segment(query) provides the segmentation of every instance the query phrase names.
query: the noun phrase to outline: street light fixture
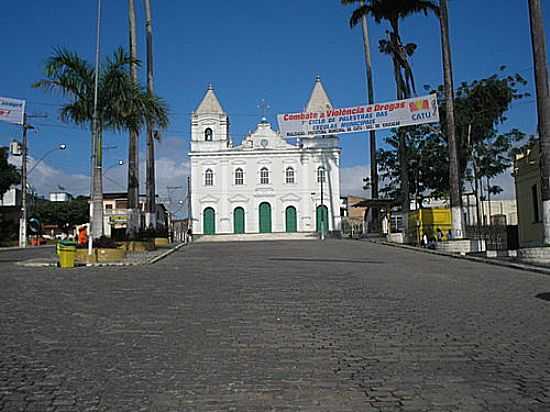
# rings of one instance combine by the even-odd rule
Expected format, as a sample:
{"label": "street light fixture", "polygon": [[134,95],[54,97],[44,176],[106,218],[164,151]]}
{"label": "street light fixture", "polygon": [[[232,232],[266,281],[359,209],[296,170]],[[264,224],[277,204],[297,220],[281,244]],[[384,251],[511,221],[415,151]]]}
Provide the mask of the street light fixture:
{"label": "street light fixture", "polygon": [[59,144],[58,146],[53,148],[45,153],[33,166],[27,174],[28,177],[36,167],[49,155],[57,150],[64,151],[69,147],[65,144]]}
{"label": "street light fixture", "polygon": [[118,166],[122,166],[126,163],[125,162],[124,160],[119,160],[118,162],[114,164],[107,168],[103,171],[103,175],[104,175],[110,170]]}

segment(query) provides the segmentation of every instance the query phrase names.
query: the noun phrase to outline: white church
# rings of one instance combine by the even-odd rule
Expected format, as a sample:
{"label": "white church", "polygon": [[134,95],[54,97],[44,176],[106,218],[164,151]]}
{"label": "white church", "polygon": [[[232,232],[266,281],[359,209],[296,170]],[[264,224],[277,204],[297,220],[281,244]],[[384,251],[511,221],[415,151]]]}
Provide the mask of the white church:
{"label": "white church", "polygon": [[[233,143],[229,130],[230,120],[210,85],[204,97],[192,116],[192,129],[190,158],[191,166],[191,197],[192,229],[194,234],[244,234],[298,232],[340,232],[340,182],[339,169],[341,151],[338,136],[329,136],[304,139],[293,144],[283,139],[264,118],[257,126],[255,131],[246,136],[239,146]],[[305,111],[324,111],[333,106],[318,76]]]}

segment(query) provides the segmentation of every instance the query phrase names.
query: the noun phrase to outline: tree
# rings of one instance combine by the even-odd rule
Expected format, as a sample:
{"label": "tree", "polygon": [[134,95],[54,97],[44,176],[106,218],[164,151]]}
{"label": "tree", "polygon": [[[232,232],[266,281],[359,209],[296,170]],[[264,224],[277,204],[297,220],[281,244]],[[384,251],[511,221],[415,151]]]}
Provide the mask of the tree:
{"label": "tree", "polygon": [[[437,199],[446,198],[448,194],[448,167],[449,163],[447,143],[437,129],[427,126],[416,126],[408,128],[407,139],[408,180],[409,196],[414,197],[419,207],[424,207],[424,200],[428,198]],[[390,149],[379,149],[378,154],[378,161],[380,169],[380,176],[385,185],[380,191],[384,197],[396,199],[402,197],[401,190],[402,186],[397,184],[400,179],[401,169],[399,152],[399,140],[398,131],[395,132],[384,140]]]}
{"label": "tree", "polygon": [[[508,159],[512,159],[512,152],[519,142],[526,137],[522,132],[514,130],[507,133],[496,132],[507,119],[506,114],[514,101],[527,97],[528,93],[521,91],[527,82],[518,74],[506,74],[506,66],[501,66],[497,72],[489,77],[469,82],[462,82],[454,94],[455,122],[455,131],[458,149],[459,179],[465,178],[472,183],[473,189],[476,197],[478,224],[481,224],[480,200],[482,181],[489,169],[482,169],[480,163],[486,155],[491,155],[493,160],[504,154]],[[448,132],[446,110],[446,94],[441,86],[436,90],[431,90],[438,94],[441,122],[441,127],[445,135],[446,141]],[[494,144],[493,139],[502,134],[500,141],[506,140],[508,147],[500,152],[492,151],[486,152],[485,146],[490,147]],[[495,174],[489,175],[489,179],[495,178]],[[508,166],[497,173],[501,174]]]}
{"label": "tree", "polygon": [[0,197],[2,196],[9,190],[11,186],[20,182],[20,175],[16,167],[8,162],[8,157],[9,149],[6,147],[0,147]]}
{"label": "tree", "polygon": [[[410,98],[416,91],[412,69],[407,58],[413,54],[417,47],[415,43],[402,44],[399,26],[401,20],[412,15],[420,13],[433,13],[437,14],[439,9],[436,3],[430,0],[369,0],[354,10],[350,19],[350,26],[356,26],[363,16],[371,15],[378,24],[384,21],[390,22],[391,32],[387,32],[389,38],[379,41],[379,47],[380,51],[391,56],[394,70],[394,78],[396,85],[397,100]],[[398,130],[400,164],[404,166],[400,171],[400,180],[402,200],[402,212],[405,220],[409,210],[408,167],[405,130],[402,128]],[[343,4],[354,4],[357,0],[341,0]]]}
{"label": "tree", "polygon": [[548,77],[547,59],[546,36],[544,29],[542,8],[540,0],[528,0],[533,53],[536,89],[537,103],[538,125],[541,160],[541,180],[542,210],[544,233],[544,244],[550,244],[550,93]]}
{"label": "tree", "polygon": [[[363,43],[365,54],[365,61],[367,84],[367,88],[368,104],[374,104],[374,92],[372,68],[372,63],[370,43],[368,31],[368,27],[366,15],[364,14],[361,18],[362,31],[363,35]],[[374,199],[378,198],[378,172],[376,152],[376,131],[372,129],[369,133],[370,141],[370,151],[371,175],[369,185],[371,192],[371,197]],[[372,223],[377,227],[377,212],[375,211],[372,215]],[[359,1],[360,6],[366,4],[364,0]],[[343,0],[342,3],[345,4],[350,3]]]}
{"label": "tree", "polygon": [[[501,73],[506,69],[502,66],[499,73],[484,79],[461,83],[455,96],[454,103],[456,110],[456,135],[460,136],[461,148],[459,159],[459,181],[470,181],[478,199],[478,207],[482,191],[482,181],[491,190],[487,198],[500,192],[498,186],[491,185],[490,181],[510,168],[514,154],[521,150],[520,146],[528,136],[520,130],[514,129],[507,132],[499,131],[506,120],[506,113],[514,101],[529,95],[520,90],[527,83],[518,75],[505,75]],[[414,195],[421,206],[424,198],[435,198],[440,199],[449,197],[449,157],[446,119],[444,103],[446,96],[442,85],[437,90],[442,121],[439,129],[432,126],[418,126],[407,128],[407,143],[409,195]],[[389,147],[378,151],[378,160],[380,167],[380,175],[385,187],[380,190],[387,197],[396,198],[402,196],[398,184],[400,177],[400,168],[398,152],[399,138],[396,132],[385,140]],[[478,222],[481,222],[480,215],[478,210]]]}
{"label": "tree", "polygon": [[[135,130],[129,130],[128,160],[128,218],[127,233],[129,237],[133,239],[139,228],[140,217],[139,204],[139,132]],[[137,83],[138,81],[137,46],[137,36],[136,23],[135,0],[128,0],[129,41],[129,45],[130,57],[132,61],[130,64],[130,71],[131,79]]]}
{"label": "tree", "polygon": [[[98,117],[99,149],[101,149],[101,137],[104,130],[112,130],[117,132],[128,131],[138,131],[146,124],[153,124],[164,129],[169,124],[167,104],[159,97],[147,92],[139,83],[133,81],[129,73],[129,66],[133,63],[139,64],[120,48],[102,65],[98,78]],[[73,52],[63,49],[56,49],[45,65],[45,79],[36,82],[33,86],[52,93],[59,93],[70,101],[60,107],[60,117],[62,121],[69,122],[82,126],[92,126],[94,106],[94,89],[95,71],[92,65]],[[101,214],[94,214],[93,227],[100,227],[102,235],[103,222]],[[93,237],[99,237],[96,232]],[[99,156],[102,150],[98,150]]]}
{"label": "tree", "polygon": [[455,237],[462,238],[464,234],[464,225],[462,209],[461,188],[458,154],[458,145],[456,139],[453,83],[450,42],[449,37],[449,30],[447,0],[440,0],[440,11],[439,15],[441,36],[441,43],[444,78],[444,88],[446,107],[446,132],[448,144],[449,156],[449,175],[450,201],[452,221],[452,230]]}
{"label": "tree", "polygon": [[73,227],[76,225],[85,224],[88,220],[88,199],[84,197],[77,197],[79,198],[64,202],[52,202],[45,200],[38,200],[32,210],[31,215],[39,220],[41,224],[51,225],[55,225],[61,228]]}
{"label": "tree", "polygon": [[[146,173],[146,202],[145,206],[146,212],[146,225],[151,228],[156,229],[156,200],[155,177],[155,151],[154,142],[160,135],[154,132],[155,124],[151,122],[147,122],[147,150]],[[153,40],[152,21],[151,0],[144,0],[146,20],[146,36],[147,58],[147,90],[148,94],[153,95]]]}

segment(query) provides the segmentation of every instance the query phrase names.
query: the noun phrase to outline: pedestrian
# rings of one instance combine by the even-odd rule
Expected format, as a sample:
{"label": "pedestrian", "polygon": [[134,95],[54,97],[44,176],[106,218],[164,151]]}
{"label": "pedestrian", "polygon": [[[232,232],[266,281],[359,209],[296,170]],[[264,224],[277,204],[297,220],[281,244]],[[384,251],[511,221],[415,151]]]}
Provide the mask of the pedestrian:
{"label": "pedestrian", "polygon": [[87,231],[85,226],[83,226],[79,228],[78,243],[81,246],[83,246],[87,244],[88,242],[88,238]]}
{"label": "pedestrian", "polygon": [[187,239],[186,243],[191,243],[192,241],[192,230],[190,226],[187,230]]}
{"label": "pedestrian", "polygon": [[422,239],[422,246],[424,247],[428,247],[428,237],[426,233],[424,233]]}
{"label": "pedestrian", "polygon": [[441,228],[438,227],[437,230],[437,241],[439,242],[443,241],[443,233],[441,229]]}

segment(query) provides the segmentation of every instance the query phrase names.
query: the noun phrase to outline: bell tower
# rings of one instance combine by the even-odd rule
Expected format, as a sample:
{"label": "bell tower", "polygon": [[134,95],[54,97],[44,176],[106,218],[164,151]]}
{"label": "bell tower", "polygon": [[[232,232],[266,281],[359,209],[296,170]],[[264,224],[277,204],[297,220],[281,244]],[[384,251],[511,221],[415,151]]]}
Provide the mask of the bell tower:
{"label": "bell tower", "polygon": [[191,148],[191,152],[203,152],[225,150],[230,146],[229,133],[229,119],[227,115],[224,111],[215,93],[212,85],[210,84],[207,91],[198,107],[192,114]]}

